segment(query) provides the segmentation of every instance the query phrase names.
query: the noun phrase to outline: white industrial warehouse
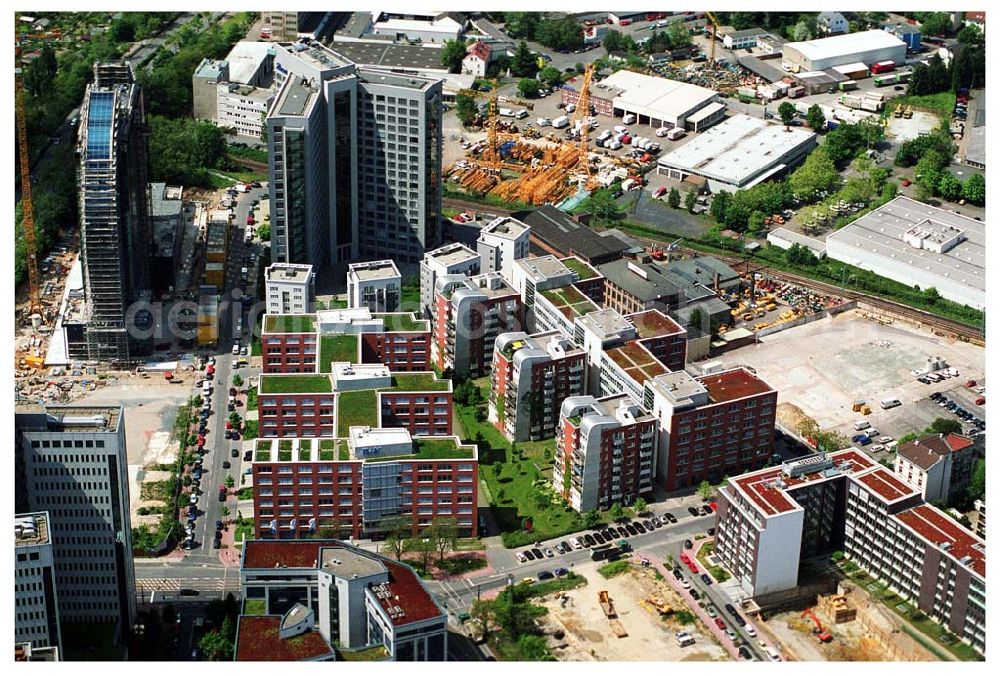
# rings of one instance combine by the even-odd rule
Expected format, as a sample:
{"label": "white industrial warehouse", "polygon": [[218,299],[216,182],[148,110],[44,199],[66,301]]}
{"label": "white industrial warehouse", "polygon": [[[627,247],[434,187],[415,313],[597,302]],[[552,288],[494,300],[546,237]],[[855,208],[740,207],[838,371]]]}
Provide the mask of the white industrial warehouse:
{"label": "white industrial warehouse", "polygon": [[818,258],[823,258],[826,254],[826,246],[825,242],[782,227],[778,227],[770,231],[767,236],[767,241],[772,245],[785,250],[790,249],[793,245],[797,244],[809,250]]}
{"label": "white industrial warehouse", "polygon": [[857,33],[852,33],[814,40],[787,43],[783,46],[782,61],[794,71],[820,71],[848,64],[863,63],[866,67],[881,61],[891,60],[901,66],[906,60],[906,45],[902,40],[883,30],[876,29]]}
{"label": "white industrial warehouse", "polygon": [[[725,106],[719,100],[719,93],[711,89],[669,79],[621,70],[611,75],[591,87],[591,97],[597,110],[620,118],[629,113],[636,115],[638,123],[659,127],[689,127],[694,131],[700,131],[721,120],[725,114]],[[601,111],[605,107],[610,107],[610,112]],[[598,105],[602,99],[606,106]]]}
{"label": "white industrial warehouse", "polygon": [[659,159],[657,173],[681,180],[693,175],[706,178],[711,192],[745,189],[770,178],[776,177],[801,160],[817,145],[816,134],[803,128],[782,126],[741,114],[734,116]]}
{"label": "white industrial warehouse", "polygon": [[981,221],[921,203],[906,197],[898,197],[827,237],[827,257],[855,266],[908,285],[916,285],[923,289],[934,287],[942,297],[978,309],[985,309],[985,228]]}

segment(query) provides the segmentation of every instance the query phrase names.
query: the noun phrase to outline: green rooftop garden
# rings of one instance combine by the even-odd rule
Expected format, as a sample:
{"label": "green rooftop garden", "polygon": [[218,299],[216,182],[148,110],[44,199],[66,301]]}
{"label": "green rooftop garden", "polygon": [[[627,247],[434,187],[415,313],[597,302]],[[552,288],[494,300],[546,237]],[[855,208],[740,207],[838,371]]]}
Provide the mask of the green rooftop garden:
{"label": "green rooftop garden", "polygon": [[315,315],[269,315],[265,318],[264,333],[306,333],[315,332]]}
{"label": "green rooftop garden", "polygon": [[391,389],[402,391],[448,391],[451,384],[449,380],[436,380],[434,373],[398,373],[393,376],[393,385]]}
{"label": "green rooftop garden", "polygon": [[289,374],[269,375],[260,377],[261,394],[313,393],[332,393],[333,389],[329,376],[323,375]]}
{"label": "green rooftop garden", "polygon": [[350,461],[350,451],[346,441],[342,439],[325,439],[320,441],[319,461],[332,461],[336,460],[345,461]]}
{"label": "green rooftop garden", "polygon": [[390,332],[395,331],[405,332],[418,331],[425,331],[429,330],[429,321],[416,319],[414,313],[377,313],[372,316],[383,319],[385,330]]}
{"label": "green rooftop garden", "polygon": [[354,335],[335,335],[331,336],[322,336],[320,340],[320,368],[322,372],[329,372],[331,362],[344,362],[355,363],[359,361],[358,336]]}
{"label": "green rooftop garden", "polygon": [[384,646],[380,645],[360,650],[347,650],[339,647],[336,651],[338,660],[363,662],[361,661],[375,661],[384,660],[389,658],[388,652]]}
{"label": "green rooftop garden", "polygon": [[349,428],[353,426],[365,426],[376,427],[378,423],[378,403],[376,390],[360,390],[340,393],[338,399],[338,409],[337,416],[339,437],[347,437]]}
{"label": "green rooftop garden", "polygon": [[559,288],[546,290],[541,292],[561,313],[569,319],[573,319],[599,309],[593,301],[571,285]]}
{"label": "green rooftop garden", "polygon": [[407,459],[426,460],[457,459],[471,459],[473,455],[473,447],[461,447],[452,439],[434,439],[415,437],[413,441],[414,452],[410,454],[366,458],[366,462],[379,462],[395,460],[403,458]]}
{"label": "green rooftop garden", "polygon": [[590,266],[578,258],[574,257],[569,257],[561,260],[565,266],[574,272],[579,276],[579,280],[583,281],[597,276],[597,272]]}

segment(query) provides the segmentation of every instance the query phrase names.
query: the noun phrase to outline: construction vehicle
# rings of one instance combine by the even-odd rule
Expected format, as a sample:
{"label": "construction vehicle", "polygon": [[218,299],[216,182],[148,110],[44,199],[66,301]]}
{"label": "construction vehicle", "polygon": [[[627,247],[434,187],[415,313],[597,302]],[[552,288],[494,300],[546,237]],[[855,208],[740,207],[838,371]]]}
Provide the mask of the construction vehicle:
{"label": "construction vehicle", "polygon": [[15,45],[15,100],[17,124],[19,167],[21,184],[22,222],[28,271],[28,303],[24,317],[29,321],[33,314],[42,314],[44,309],[40,300],[40,275],[38,266],[35,224],[30,171],[29,150],[25,116],[24,90],[22,80],[22,69],[20,65],[21,49]]}
{"label": "construction vehicle", "polygon": [[617,614],[608,591],[604,590],[600,590],[598,593],[598,600],[603,612],[609,620],[617,618]]}
{"label": "construction vehicle", "polygon": [[812,610],[811,608],[807,608],[802,614],[801,617],[811,619],[815,625],[813,633],[821,643],[827,643],[831,641],[833,637],[823,626],[819,619]]}
{"label": "construction vehicle", "polygon": [[913,115],[913,110],[912,105],[908,105],[906,109],[903,114],[904,119],[911,119]]}
{"label": "construction vehicle", "polygon": [[903,113],[903,108],[901,104],[897,104],[897,106],[893,112],[893,117],[898,118],[902,117]]}

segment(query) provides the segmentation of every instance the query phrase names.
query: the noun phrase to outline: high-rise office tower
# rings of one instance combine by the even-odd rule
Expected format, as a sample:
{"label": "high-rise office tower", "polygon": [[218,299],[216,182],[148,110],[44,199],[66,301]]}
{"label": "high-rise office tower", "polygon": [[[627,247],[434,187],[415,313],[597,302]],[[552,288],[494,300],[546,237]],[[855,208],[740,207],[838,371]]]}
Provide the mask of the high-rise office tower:
{"label": "high-rise office tower", "polygon": [[48,512],[15,514],[14,524],[15,536],[15,643],[29,642],[32,648],[61,648],[61,637],[55,580],[53,549]]}
{"label": "high-rise office tower", "polygon": [[81,111],[78,142],[81,243],[85,294],[84,341],[69,344],[71,357],[126,363],[150,350],[151,337],[140,337],[139,333],[150,326],[151,316],[148,310],[136,312],[132,305],[148,294],[151,232],[149,209],[149,187],[147,178],[148,140],[142,96],[129,64],[120,62],[95,64],[95,82],[88,86]]}
{"label": "high-rise office tower", "polygon": [[135,584],[132,549],[125,433],[122,407],[95,407],[68,406],[50,407],[31,405],[15,409],[16,481],[26,487],[19,497],[18,511],[48,512],[47,528],[52,545],[59,618],[64,623],[117,623],[119,637],[125,637],[136,615]]}
{"label": "high-rise office tower", "polygon": [[418,263],[424,251],[438,246],[441,199],[441,81],[360,67],[315,42],[276,46],[275,81],[279,91],[267,115],[272,229],[272,256],[275,261],[321,265],[347,262],[363,258],[390,257],[402,263]]}

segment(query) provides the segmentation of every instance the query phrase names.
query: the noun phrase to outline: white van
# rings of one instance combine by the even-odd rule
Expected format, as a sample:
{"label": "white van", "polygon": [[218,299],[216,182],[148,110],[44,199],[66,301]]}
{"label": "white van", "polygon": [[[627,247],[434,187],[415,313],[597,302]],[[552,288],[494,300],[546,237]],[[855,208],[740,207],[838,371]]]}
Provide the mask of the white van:
{"label": "white van", "polygon": [[889,398],[887,399],[883,399],[880,403],[882,409],[888,409],[896,407],[901,405],[900,399],[894,398]]}
{"label": "white van", "polygon": [[233,345],[232,351],[232,355],[239,355],[239,349],[240,351],[239,344],[237,343]]}
{"label": "white van", "polygon": [[854,423],[854,429],[857,431],[861,431],[866,429],[871,426],[869,422],[865,420],[861,420]]}
{"label": "white van", "polygon": [[206,379],[203,384],[202,389],[203,397],[207,397],[211,394],[212,390],[212,385],[210,379]]}
{"label": "white van", "polygon": [[635,123],[637,117],[633,114],[629,113],[623,116],[623,124],[627,125]]}
{"label": "white van", "polygon": [[527,110],[523,109],[517,111],[514,115],[515,119],[522,119],[527,118],[529,114]]}
{"label": "white van", "polygon": [[543,127],[550,126],[551,122],[548,118],[544,117],[540,117],[535,121],[539,127]]}
{"label": "white van", "polygon": [[618,134],[622,134],[627,133],[628,130],[627,127],[621,125],[617,125],[615,126],[614,127],[614,132]]}

